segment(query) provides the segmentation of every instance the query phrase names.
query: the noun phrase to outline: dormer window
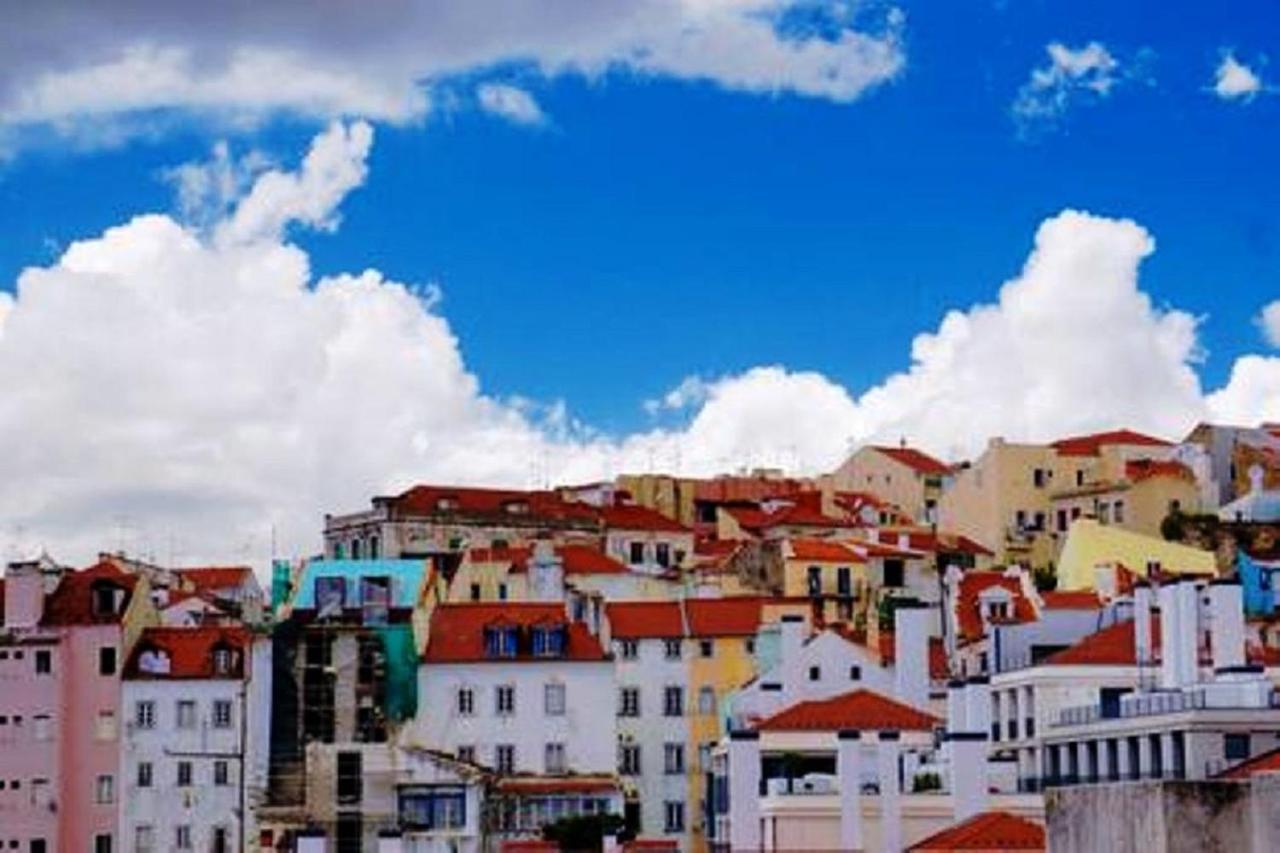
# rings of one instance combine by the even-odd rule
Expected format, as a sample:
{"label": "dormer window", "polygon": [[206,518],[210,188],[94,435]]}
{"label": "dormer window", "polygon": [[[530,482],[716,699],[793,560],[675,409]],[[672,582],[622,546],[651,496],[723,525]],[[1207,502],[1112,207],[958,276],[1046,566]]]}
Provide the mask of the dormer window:
{"label": "dormer window", "polygon": [[496,658],[513,658],[517,655],[518,641],[518,630],[516,626],[508,625],[497,625],[484,628],[485,653],[487,657]]}
{"label": "dormer window", "polygon": [[138,657],[138,670],[143,673],[152,674],[169,674],[171,665],[168,652],[157,647],[149,647],[141,652]]}
{"label": "dormer window", "polygon": [[218,676],[226,676],[232,674],[236,663],[236,656],[235,652],[231,647],[224,645],[219,645],[214,647],[211,657],[214,674]]}
{"label": "dormer window", "polygon": [[342,577],[316,577],[314,590],[316,614],[320,619],[329,616],[340,616],[345,606],[346,598],[346,579]]}
{"label": "dormer window", "polygon": [[566,645],[566,628],[562,625],[543,625],[534,627],[532,631],[532,650],[535,657],[564,657]]}
{"label": "dormer window", "polygon": [[94,615],[100,617],[113,616],[117,614],[119,606],[119,602],[122,597],[122,590],[114,585],[107,583],[101,583],[93,586],[91,593],[92,597],[92,610]]}

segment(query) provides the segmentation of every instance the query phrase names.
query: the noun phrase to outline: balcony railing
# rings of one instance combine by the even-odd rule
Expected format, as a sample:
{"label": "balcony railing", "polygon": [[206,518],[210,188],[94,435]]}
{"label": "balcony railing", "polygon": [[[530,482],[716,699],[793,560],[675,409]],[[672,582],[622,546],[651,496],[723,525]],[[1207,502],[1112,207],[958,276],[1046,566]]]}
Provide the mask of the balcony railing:
{"label": "balcony railing", "polygon": [[1127,696],[1123,701],[1108,705],[1094,704],[1061,709],[1056,726],[1073,726],[1086,725],[1105,719],[1126,719],[1208,709],[1241,710],[1280,709],[1280,693],[1273,691],[1268,695],[1265,706],[1253,703],[1226,704],[1220,701],[1211,701],[1208,693],[1203,690],[1173,692],[1157,692]]}

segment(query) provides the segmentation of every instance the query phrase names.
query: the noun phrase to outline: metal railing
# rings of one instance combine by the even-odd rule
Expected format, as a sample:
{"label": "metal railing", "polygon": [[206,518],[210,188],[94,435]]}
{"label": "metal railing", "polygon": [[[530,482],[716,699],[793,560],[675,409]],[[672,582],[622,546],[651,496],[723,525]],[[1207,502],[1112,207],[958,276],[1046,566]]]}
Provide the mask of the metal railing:
{"label": "metal railing", "polygon": [[1068,707],[1060,710],[1056,726],[1086,725],[1105,719],[1126,719],[1208,709],[1243,710],[1275,709],[1280,707],[1280,692],[1272,691],[1269,695],[1266,705],[1262,706],[1252,703],[1227,704],[1217,701],[1210,701],[1207,693],[1202,690],[1172,692],[1156,692],[1126,696],[1123,701],[1105,706],[1098,704]]}

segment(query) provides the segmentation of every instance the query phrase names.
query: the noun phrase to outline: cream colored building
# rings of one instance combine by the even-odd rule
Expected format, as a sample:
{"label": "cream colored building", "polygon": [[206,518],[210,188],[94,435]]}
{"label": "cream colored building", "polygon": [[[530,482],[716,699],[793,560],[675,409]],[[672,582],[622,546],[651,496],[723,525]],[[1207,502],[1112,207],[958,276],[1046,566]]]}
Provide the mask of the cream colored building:
{"label": "cream colored building", "polygon": [[836,491],[869,492],[895,505],[909,515],[914,522],[926,524],[935,521],[940,500],[949,483],[951,472],[949,465],[919,450],[903,445],[897,447],[883,446],[864,446],[851,455],[830,477]]}
{"label": "cream colored building", "polygon": [[[1173,454],[1174,446],[1162,440],[1125,430],[1062,439],[1049,444],[1013,443],[994,437],[980,458],[958,472],[941,499],[939,518],[941,528],[969,536],[995,552],[996,563],[1020,562],[1036,568],[1052,564],[1059,548],[1054,496],[1066,495],[1094,484],[1126,482],[1131,463],[1140,460],[1167,461]],[[1067,505],[1067,523],[1071,521],[1071,505]]]}

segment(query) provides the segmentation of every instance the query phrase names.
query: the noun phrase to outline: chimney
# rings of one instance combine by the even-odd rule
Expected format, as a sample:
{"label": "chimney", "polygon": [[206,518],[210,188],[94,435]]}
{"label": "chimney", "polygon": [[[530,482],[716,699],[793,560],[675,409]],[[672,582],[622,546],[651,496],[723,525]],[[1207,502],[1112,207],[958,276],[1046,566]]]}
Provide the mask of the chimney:
{"label": "chimney", "polygon": [[1146,580],[1140,580],[1135,583],[1133,593],[1136,663],[1140,667],[1154,663],[1152,640],[1152,588]]}
{"label": "chimney", "polygon": [[991,728],[991,717],[990,678],[985,675],[975,675],[968,678],[964,691],[966,714],[966,730],[970,732],[980,732],[989,733]]}
{"label": "chimney", "polygon": [[931,612],[927,605],[916,601],[900,601],[894,611],[894,637],[895,659],[894,663],[895,689],[899,699],[918,708],[925,708],[928,704],[929,678],[929,628]]}
{"label": "chimney", "polygon": [[1210,621],[1212,654],[1215,673],[1222,673],[1244,665],[1244,626],[1242,586],[1238,578],[1227,579],[1221,578],[1210,582],[1208,589],[1210,601]]}
{"label": "chimney", "polygon": [[902,853],[902,825],[899,758],[900,754],[900,731],[880,731],[878,749],[878,776],[880,796],[880,850],[884,853]]}
{"label": "chimney", "polygon": [[759,849],[761,840],[759,806],[761,770],[759,736],[759,731],[730,731],[728,748],[729,768],[728,780],[730,813],[729,818],[729,849],[745,851]]}
{"label": "chimney", "polygon": [[1161,624],[1160,686],[1165,689],[1174,689],[1179,686],[1178,658],[1181,653],[1179,625],[1180,617],[1177,596],[1177,581],[1167,581],[1159,587],[1159,604]]}
{"label": "chimney", "polygon": [[1199,671],[1199,626],[1200,594],[1194,580],[1188,577],[1181,580],[1177,585],[1179,616],[1178,626],[1180,655],[1178,662],[1179,686],[1190,687],[1198,681]]}
{"label": "chimney", "polygon": [[779,668],[782,674],[783,688],[783,706],[789,705],[798,699],[799,677],[799,661],[803,644],[805,629],[805,620],[801,614],[783,614],[779,621],[780,651]]}
{"label": "chimney", "polygon": [[862,748],[861,733],[856,730],[843,730],[838,733],[837,769],[840,797],[840,848],[846,850],[855,851],[863,849],[861,801],[861,770]]}
{"label": "chimney", "polygon": [[3,624],[5,628],[32,628],[38,625],[43,614],[45,591],[43,575],[39,561],[9,563],[4,577],[5,589]]}
{"label": "chimney", "polygon": [[958,732],[969,731],[967,708],[965,693],[965,680],[957,678],[948,681],[947,686],[946,715],[947,730]]}

